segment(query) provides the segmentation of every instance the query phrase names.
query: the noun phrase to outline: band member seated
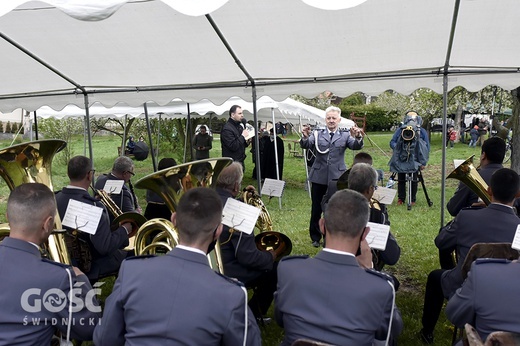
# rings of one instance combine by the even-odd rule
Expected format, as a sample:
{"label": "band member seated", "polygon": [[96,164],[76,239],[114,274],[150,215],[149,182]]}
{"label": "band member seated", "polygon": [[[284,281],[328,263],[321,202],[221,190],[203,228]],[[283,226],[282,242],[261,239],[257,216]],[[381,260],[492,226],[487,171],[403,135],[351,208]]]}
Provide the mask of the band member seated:
{"label": "band member seated", "polygon": [[[268,322],[268,319],[260,320],[267,312],[272,302],[274,292],[276,289],[276,266],[275,259],[276,255],[274,251],[262,251],[257,248],[255,241],[254,234],[247,234],[224,226],[220,239],[223,267],[226,275],[237,279],[244,283],[247,288],[255,288],[254,293],[249,302],[249,305],[255,316],[261,322]],[[241,185],[243,173],[241,164],[235,162],[222,170],[217,180],[216,189],[224,205],[228,198],[234,198],[242,192]]]}
{"label": "band member seated", "polygon": [[486,340],[489,334],[496,331],[505,331],[520,334],[520,302],[517,298],[516,289],[520,283],[520,263],[503,259],[477,259],[472,265],[468,277],[461,288],[457,290],[454,296],[450,298],[446,308],[447,318],[458,327],[463,328],[466,323],[473,324],[482,340]]}
{"label": "band member seated", "polygon": [[441,250],[456,248],[458,259],[456,267],[450,270],[438,269],[431,272],[428,277],[426,287],[422,320],[423,328],[420,332],[420,338],[426,343],[433,343],[433,334],[445,297],[449,299],[463,283],[462,270],[462,265],[472,245],[482,242],[490,243],[507,242],[512,242],[518,225],[520,224],[520,220],[514,211],[513,204],[520,187],[520,180],[518,174],[511,169],[503,168],[492,174],[488,192],[491,196],[491,204],[485,208],[470,208],[461,210],[450,227],[443,228],[435,240],[436,246]]}
{"label": "band member seated", "polygon": [[[146,190],[146,198],[147,204],[144,215],[146,219],[150,220],[154,218],[163,218],[167,220],[171,218],[171,212],[169,208],[165,203],[163,199],[157,194],[150,190]],[[158,164],[158,170],[162,170],[167,168],[172,167],[177,165],[175,159],[171,158],[162,158]]]}
{"label": "band member seated", "polygon": [[[377,172],[372,166],[366,163],[359,163],[352,166],[348,179],[348,184],[349,188],[364,195],[370,204],[370,214],[369,221],[380,224],[390,225],[390,222],[387,211],[386,206],[372,197],[377,187]],[[381,270],[385,264],[392,265],[396,264],[399,259],[401,250],[394,236],[389,231],[386,247],[384,251],[372,249],[373,255],[373,261],[374,269]]]}
{"label": "band member seated", "polygon": [[214,190],[206,188],[195,188],[186,192],[179,201],[176,212],[171,217],[172,222],[176,227],[179,237],[179,245],[165,255],[156,257],[146,256],[129,258],[123,263],[112,293],[106,300],[102,324],[97,327],[94,333],[94,341],[97,346],[132,345],[236,345],[261,345],[259,328],[246,302],[247,292],[241,283],[219,274],[211,269],[206,254],[212,249],[222,230],[222,205],[219,197]]}
{"label": "band member seated", "polygon": [[[275,317],[278,324],[284,328],[285,336],[282,345],[289,346],[297,339],[309,339],[336,345],[372,345],[375,340],[386,340],[388,335],[394,340],[401,332],[403,325],[399,310],[394,305],[395,294],[390,277],[380,272],[370,269],[372,254],[365,238],[370,229],[366,226],[369,216],[369,204],[365,196],[351,190],[342,190],[335,193],[329,202],[323,218],[319,222],[321,231],[327,235],[327,241],[324,249],[313,258],[306,256],[285,257],[280,262],[278,270],[278,287],[275,298]],[[359,250],[360,254],[356,259],[355,255]]]}
{"label": "band member seated", "polygon": [[358,163],[366,163],[372,166],[373,160],[371,155],[365,152],[360,152],[355,155],[353,161],[351,168],[347,169],[338,179],[332,179],[328,184],[327,190],[322,200],[322,210],[325,210],[328,202],[334,193],[339,190],[343,189],[348,188],[348,178],[352,167]]}
{"label": "band member seated", "polygon": [[[0,244],[0,277],[2,292],[0,299],[0,345],[50,345],[53,334],[58,330],[66,337],[68,328],[70,328],[70,337],[79,340],[91,340],[94,328],[100,321],[100,308],[94,296],[88,293],[93,289],[86,277],[78,268],[41,258],[41,246],[46,242],[54,228],[56,212],[56,204],[53,192],[45,185],[38,183],[26,183],[15,188],[11,193],[7,202],[7,216],[11,232]],[[69,317],[69,294],[73,286],[75,302],[88,303],[81,307],[73,302],[70,307],[76,306]],[[56,305],[51,303],[53,298],[64,299],[64,304]]]}
{"label": "band member seated", "polygon": [[[123,213],[128,212],[136,212],[141,213],[141,209],[138,204],[137,197],[136,197],[130,180],[135,175],[134,170],[134,163],[129,157],[123,156],[119,156],[114,162],[112,169],[110,173],[99,176],[95,183],[95,190],[103,190],[110,195],[111,198]],[[105,185],[108,180],[122,180],[124,181],[121,192],[117,194],[105,190]],[[114,216],[110,214],[110,221],[114,221]]]}
{"label": "band member seated", "polygon": [[93,181],[95,172],[90,159],[84,156],[76,156],[68,161],[67,172],[70,181],[68,185],[56,194],[57,207],[61,220],[65,216],[70,200],[74,200],[99,207],[103,209],[101,217],[95,234],[91,235],[87,233],[75,231],[68,227],[69,233],[66,237],[74,265],[79,266],[87,275],[91,281],[95,281],[100,277],[116,273],[119,269],[121,262],[127,257],[128,252],[123,250],[129,243],[129,237],[133,236],[131,223],[124,223],[111,232],[109,216],[105,206],[98,200],[89,194],[88,189]]}

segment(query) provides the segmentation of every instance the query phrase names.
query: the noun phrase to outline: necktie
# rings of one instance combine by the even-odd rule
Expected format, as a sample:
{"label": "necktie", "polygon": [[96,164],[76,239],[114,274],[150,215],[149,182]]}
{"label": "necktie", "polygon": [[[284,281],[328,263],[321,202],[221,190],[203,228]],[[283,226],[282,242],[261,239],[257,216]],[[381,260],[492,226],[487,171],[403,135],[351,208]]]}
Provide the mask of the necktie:
{"label": "necktie", "polygon": [[330,139],[331,141],[334,135],[334,132],[330,132]]}

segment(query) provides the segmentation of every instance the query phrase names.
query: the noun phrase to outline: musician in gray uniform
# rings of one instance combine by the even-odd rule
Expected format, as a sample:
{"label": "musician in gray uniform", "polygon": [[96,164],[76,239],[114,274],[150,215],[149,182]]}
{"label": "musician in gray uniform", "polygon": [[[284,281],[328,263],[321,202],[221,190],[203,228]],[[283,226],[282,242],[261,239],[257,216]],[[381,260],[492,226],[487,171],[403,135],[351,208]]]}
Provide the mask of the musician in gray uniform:
{"label": "musician in gray uniform", "polygon": [[106,300],[102,324],[97,327],[94,333],[94,341],[97,346],[174,344],[181,345],[261,345],[259,329],[252,313],[246,304],[247,292],[241,284],[215,272],[210,267],[206,253],[218,238],[222,230],[222,205],[219,197],[214,190],[206,188],[195,188],[188,191],[181,197],[176,211],[171,218],[178,231],[179,237],[179,245],[165,255],[156,257],[144,256],[124,260],[112,293]]}
{"label": "musician in gray uniform", "polygon": [[[226,275],[237,279],[244,283],[248,287],[255,288],[254,293],[249,303],[251,309],[260,322],[266,320],[260,320],[267,312],[272,302],[276,284],[277,275],[275,259],[276,255],[274,251],[262,251],[257,248],[254,234],[249,234],[238,231],[231,231],[228,226],[224,226],[220,239],[223,266]],[[241,185],[243,174],[240,163],[235,162],[222,170],[217,180],[216,189],[224,206],[228,198],[234,198],[242,192]]]}
{"label": "musician in gray uniform", "polygon": [[322,235],[320,232],[318,223],[322,213],[321,202],[327,190],[328,182],[335,179],[338,179],[347,168],[345,164],[345,151],[348,147],[353,150],[360,150],[363,146],[363,140],[362,131],[358,128],[354,126],[348,131],[339,131],[339,125],[341,118],[341,110],[337,107],[331,106],[326,109],[326,115],[327,129],[311,132],[309,127],[304,127],[300,144],[301,147],[309,150],[316,149],[316,157],[309,174],[309,180],[312,184],[311,189],[311,198],[312,202],[309,229],[312,245],[319,248]]}
{"label": "musician in gray uniform", "polygon": [[[104,190],[111,198],[123,213],[128,212],[136,212],[141,213],[142,211],[139,205],[131,184],[130,180],[135,175],[134,170],[134,163],[128,156],[119,156],[114,162],[112,169],[110,173],[99,176],[95,183],[95,190]],[[105,185],[108,180],[122,180],[124,181],[121,192],[117,194],[105,190]],[[110,221],[114,221],[114,216],[110,214]]]}
{"label": "musician in gray uniform", "polygon": [[473,324],[483,341],[489,334],[495,331],[504,331],[520,333],[520,301],[517,296],[517,288],[520,283],[520,263],[502,259],[478,259],[473,263],[467,278],[462,287],[457,290],[454,296],[450,299],[446,308],[447,318],[458,327],[463,328],[466,323]]}
{"label": "musician in gray uniform", "polygon": [[461,268],[472,245],[482,242],[492,243],[505,242],[512,242],[518,225],[520,224],[520,220],[514,211],[513,204],[520,187],[520,180],[518,174],[511,169],[503,168],[498,170],[492,175],[488,192],[491,196],[491,204],[485,208],[478,209],[470,208],[461,210],[450,227],[443,228],[435,240],[436,246],[441,250],[452,248],[456,248],[458,259],[456,267],[450,270],[438,269],[431,272],[428,277],[426,287],[422,320],[423,328],[420,332],[420,338],[427,343],[433,343],[433,333],[445,298],[449,299],[462,284],[463,280]]}
{"label": "musician in gray uniform", "polygon": [[9,196],[7,208],[7,215],[10,227],[10,235],[0,243],[0,307],[0,345],[49,345],[56,330],[61,331],[66,336],[69,317],[69,303],[67,298],[72,285],[77,302],[89,303],[89,308],[85,305],[72,313],[71,338],[82,340],[90,340],[95,326],[99,321],[101,310],[94,297],[87,298],[87,294],[92,288],[86,276],[77,268],[42,258],[40,246],[46,242],[54,227],[56,211],[56,205],[53,192],[45,185],[38,183],[27,183],[16,187]]}
{"label": "musician in gray uniform", "polygon": [[[310,339],[335,345],[371,345],[376,340],[385,340],[389,334],[394,341],[403,328],[400,313],[394,304],[395,296],[391,278],[379,272],[367,268],[371,268],[371,253],[365,238],[368,231],[369,203],[365,197],[359,193],[351,190],[340,190],[333,195],[325,212],[324,218],[320,219],[320,228],[327,236],[326,247],[313,258],[305,256],[286,257],[280,261],[278,271],[278,287],[275,297],[275,319],[285,330],[283,345],[290,345],[299,338]],[[356,258],[355,254],[360,250],[361,255]]]}
{"label": "musician in gray uniform", "polygon": [[[56,194],[57,207],[61,219],[65,217],[70,199],[96,206],[103,209],[101,217],[95,235],[82,232],[76,235],[68,234],[69,247],[75,247],[71,254],[73,264],[78,266],[86,273],[90,280],[95,281],[101,276],[117,273],[122,262],[129,254],[123,249],[129,245],[129,237],[133,236],[131,223],[126,222],[118,226],[113,232],[110,227],[109,213],[101,202],[89,194],[88,189],[94,179],[94,172],[91,160],[84,156],[75,156],[69,160],[67,167],[67,173],[70,181],[69,185]],[[87,246],[90,254],[86,253],[82,246]],[[69,227],[64,228],[72,231]]]}
{"label": "musician in gray uniform", "polygon": [[[348,179],[348,184],[349,188],[364,195],[370,203],[370,214],[369,221],[381,224],[390,225],[386,206],[373,198],[373,195],[377,186],[377,171],[370,165],[366,163],[358,163],[352,166]],[[380,271],[385,264],[391,265],[395,265],[399,259],[401,250],[394,236],[389,231],[385,250],[380,250],[372,249],[373,257],[373,262],[374,268]]]}

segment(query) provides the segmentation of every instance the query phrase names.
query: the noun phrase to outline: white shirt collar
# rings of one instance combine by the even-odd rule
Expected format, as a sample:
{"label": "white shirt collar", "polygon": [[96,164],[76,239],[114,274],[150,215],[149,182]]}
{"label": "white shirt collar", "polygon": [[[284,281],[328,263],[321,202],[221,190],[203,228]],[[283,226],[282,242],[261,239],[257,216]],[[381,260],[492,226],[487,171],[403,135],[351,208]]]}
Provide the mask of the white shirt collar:
{"label": "white shirt collar", "polygon": [[323,251],[324,251],[336,254],[352,256],[353,257],[355,257],[355,255],[349,252],[342,251],[328,248],[323,248],[322,252]]}
{"label": "white shirt collar", "polygon": [[177,245],[176,247],[184,250],[193,252],[201,254],[205,256],[206,256],[206,253],[205,253],[201,250],[197,248],[187,246],[183,245]]}

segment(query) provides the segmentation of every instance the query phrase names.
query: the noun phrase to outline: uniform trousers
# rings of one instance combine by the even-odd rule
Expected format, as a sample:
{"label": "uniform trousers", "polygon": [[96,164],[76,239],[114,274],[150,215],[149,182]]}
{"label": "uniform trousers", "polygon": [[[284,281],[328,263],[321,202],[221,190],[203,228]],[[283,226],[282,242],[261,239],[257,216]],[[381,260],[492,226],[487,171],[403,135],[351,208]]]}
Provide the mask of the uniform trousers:
{"label": "uniform trousers", "polygon": [[312,202],[311,207],[311,215],[309,227],[309,231],[312,242],[316,241],[318,242],[322,239],[322,234],[319,228],[319,220],[322,214],[322,209],[321,205],[323,198],[327,191],[328,186],[316,183],[312,183],[311,188],[311,198]]}

